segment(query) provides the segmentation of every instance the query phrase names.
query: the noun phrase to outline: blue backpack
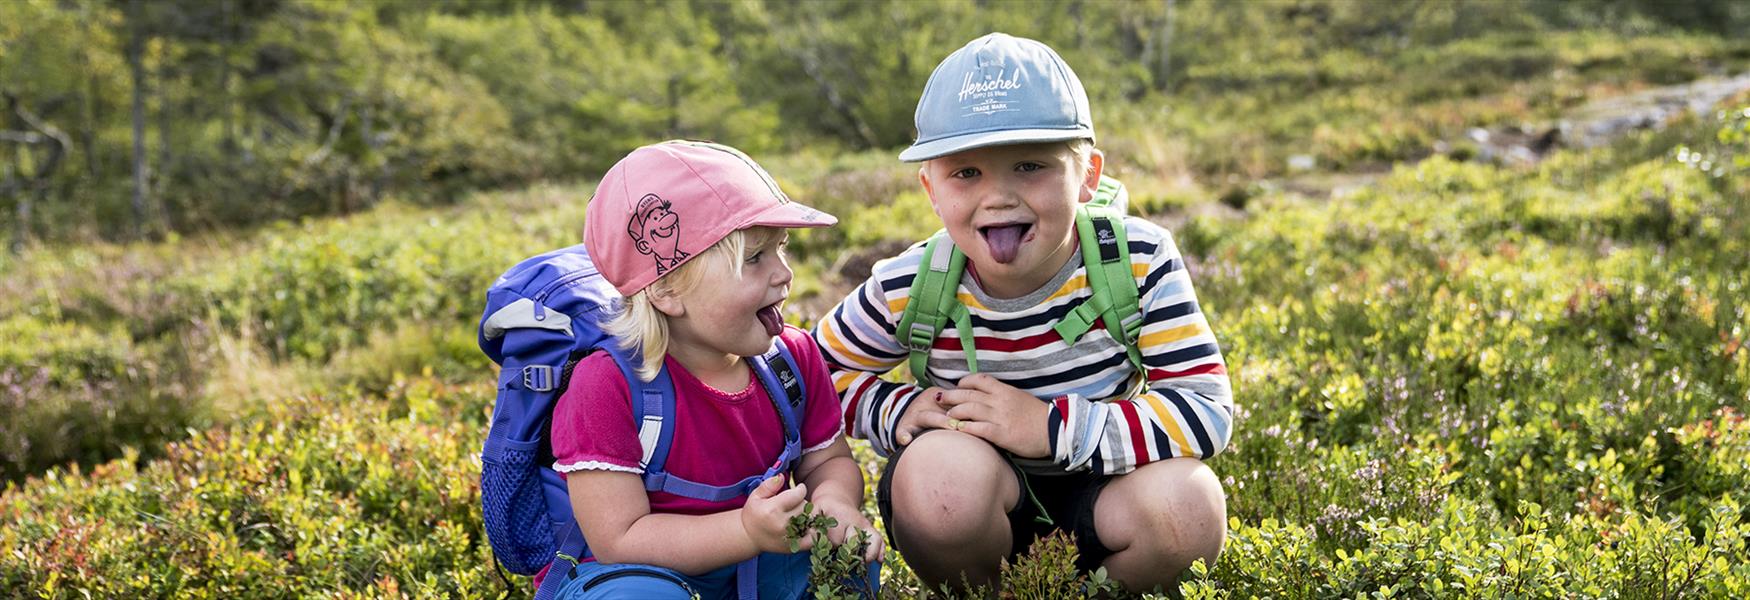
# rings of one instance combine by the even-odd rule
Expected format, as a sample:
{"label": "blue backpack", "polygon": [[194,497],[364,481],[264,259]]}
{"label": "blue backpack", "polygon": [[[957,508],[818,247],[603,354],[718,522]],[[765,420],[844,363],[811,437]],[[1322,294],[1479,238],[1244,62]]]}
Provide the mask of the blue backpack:
{"label": "blue backpack", "polygon": [[[590,554],[571,509],[565,481],[551,466],[554,460],[548,435],[552,410],[576,361],[593,352],[605,351],[614,358],[630,388],[634,421],[640,424],[644,488],[709,501],[723,501],[747,494],[766,479],[790,471],[801,455],[800,425],[803,414],[805,387],[794,359],[780,340],[765,355],[748,359],[756,375],[772,399],[783,422],[785,445],[779,461],[765,473],[727,486],[710,486],[669,474],[664,467],[674,434],[675,394],[666,367],[648,384],[634,374],[640,358],[622,350],[601,326],[617,309],[619,294],[597,271],[582,244],[528,258],[506,272],[490,287],[478,334],[479,347],[501,367],[493,415],[482,453],[481,489],[487,538],[499,563],[511,572],[532,576],[561,557],[572,561]],[[550,572],[535,598],[551,598],[565,578]],[[751,581],[754,568],[750,560],[739,572]]]}

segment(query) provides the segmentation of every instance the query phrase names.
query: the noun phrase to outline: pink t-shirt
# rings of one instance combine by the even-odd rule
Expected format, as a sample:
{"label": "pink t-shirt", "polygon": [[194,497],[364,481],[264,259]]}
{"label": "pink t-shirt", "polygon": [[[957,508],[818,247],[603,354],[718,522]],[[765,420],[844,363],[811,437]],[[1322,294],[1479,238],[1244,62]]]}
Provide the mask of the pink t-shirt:
{"label": "pink t-shirt", "polygon": [[[783,448],[783,431],[776,408],[750,368],[746,389],[728,392],[711,388],[669,357],[665,363],[677,393],[674,435],[665,468],[671,475],[718,487],[764,473],[779,457]],[[642,449],[633,420],[628,386],[618,367],[606,353],[595,353],[579,361],[554,409],[551,434],[556,470],[565,473],[581,470],[605,470],[639,474]],[[779,336],[795,358],[807,388],[801,428],[804,453],[826,448],[843,434],[839,399],[821,355],[807,332],[787,325]],[[649,493],[650,508],[655,513],[707,514],[740,508],[746,497],[713,503],[660,492]]]}

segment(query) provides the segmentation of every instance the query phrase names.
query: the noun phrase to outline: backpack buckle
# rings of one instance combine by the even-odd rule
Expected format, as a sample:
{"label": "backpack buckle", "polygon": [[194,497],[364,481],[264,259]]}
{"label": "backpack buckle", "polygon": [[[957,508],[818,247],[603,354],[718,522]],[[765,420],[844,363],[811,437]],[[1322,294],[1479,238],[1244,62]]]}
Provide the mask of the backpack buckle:
{"label": "backpack buckle", "polygon": [[1130,314],[1122,320],[1123,334],[1128,345],[1134,346],[1138,341],[1143,324],[1143,316],[1139,310]]}
{"label": "backpack buckle", "polygon": [[906,337],[903,341],[908,350],[926,352],[932,349],[936,331],[929,324],[914,322],[906,333]]}
{"label": "backpack buckle", "polygon": [[553,367],[548,365],[528,365],[523,368],[523,384],[525,389],[540,392],[551,391],[556,388],[556,380]]}

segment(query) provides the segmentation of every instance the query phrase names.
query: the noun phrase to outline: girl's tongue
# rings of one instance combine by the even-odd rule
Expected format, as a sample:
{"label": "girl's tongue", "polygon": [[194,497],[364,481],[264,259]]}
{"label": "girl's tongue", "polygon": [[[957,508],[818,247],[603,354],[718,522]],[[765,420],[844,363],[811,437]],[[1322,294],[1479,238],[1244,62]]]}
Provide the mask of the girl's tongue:
{"label": "girl's tongue", "polygon": [[768,335],[777,336],[782,332],[783,322],[776,303],[759,309],[756,314]]}
{"label": "girl's tongue", "polygon": [[993,260],[1005,264],[1015,260],[1029,226],[1022,224],[1011,225],[988,227],[982,230]]}

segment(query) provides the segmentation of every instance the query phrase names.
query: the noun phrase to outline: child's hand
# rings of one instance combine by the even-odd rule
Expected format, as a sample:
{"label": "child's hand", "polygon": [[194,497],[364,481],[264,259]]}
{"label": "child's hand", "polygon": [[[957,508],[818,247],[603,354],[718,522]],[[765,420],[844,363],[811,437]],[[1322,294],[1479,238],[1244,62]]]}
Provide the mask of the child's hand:
{"label": "child's hand", "polygon": [[973,374],[961,380],[959,389],[943,393],[938,404],[948,409],[946,416],[952,419],[947,427],[979,437],[1020,457],[1037,459],[1050,454],[1048,424],[1050,405],[1027,393],[985,374]]}
{"label": "child's hand", "polygon": [[816,505],[817,511],[835,519],[838,524],[827,532],[828,540],[835,544],[843,544],[853,527],[867,532],[870,543],[863,556],[865,564],[881,559],[884,543],[880,534],[857,508],[843,502],[828,501]]}
{"label": "child's hand", "polygon": [[916,436],[929,429],[949,429],[950,419],[945,407],[938,402],[945,391],[939,388],[929,388],[922,391],[909,406],[896,424],[897,429],[895,440],[898,445],[903,446],[909,445]]}
{"label": "child's hand", "polygon": [[[742,509],[741,518],[744,529],[761,552],[790,553],[791,549],[787,536],[787,525],[792,517],[801,513],[807,493],[806,483],[787,490],[783,489],[785,477],[779,476],[770,478],[754,489]],[[801,550],[812,549],[812,540],[805,537],[801,542]]]}

